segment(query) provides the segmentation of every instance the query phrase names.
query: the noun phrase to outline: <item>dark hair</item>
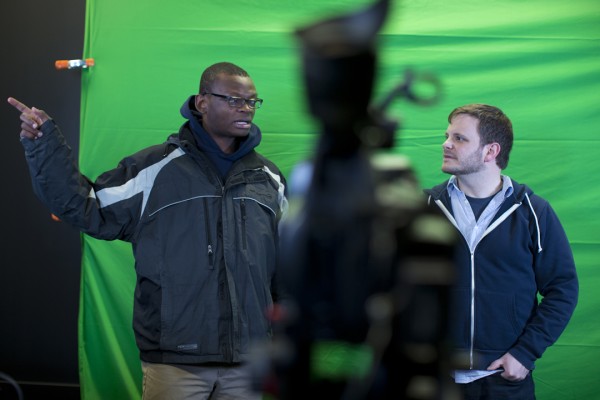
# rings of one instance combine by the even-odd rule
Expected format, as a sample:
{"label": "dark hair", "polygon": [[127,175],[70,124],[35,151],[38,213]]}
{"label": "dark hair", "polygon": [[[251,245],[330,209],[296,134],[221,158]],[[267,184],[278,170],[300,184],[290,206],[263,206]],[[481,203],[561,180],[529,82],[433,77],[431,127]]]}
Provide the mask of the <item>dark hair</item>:
{"label": "dark hair", "polygon": [[199,88],[199,93],[201,94],[211,92],[213,84],[217,78],[218,74],[235,75],[245,77],[249,77],[249,74],[245,70],[238,66],[232,63],[228,62],[220,62],[207,67],[204,71],[201,76]]}
{"label": "dark hair", "polygon": [[509,118],[499,108],[484,104],[468,104],[454,109],[448,116],[448,123],[456,116],[462,114],[467,114],[479,120],[478,131],[481,141],[481,146],[491,143],[498,143],[500,146],[500,152],[496,160],[497,165],[503,170],[507,167],[510,153],[513,143],[513,133],[512,124]]}

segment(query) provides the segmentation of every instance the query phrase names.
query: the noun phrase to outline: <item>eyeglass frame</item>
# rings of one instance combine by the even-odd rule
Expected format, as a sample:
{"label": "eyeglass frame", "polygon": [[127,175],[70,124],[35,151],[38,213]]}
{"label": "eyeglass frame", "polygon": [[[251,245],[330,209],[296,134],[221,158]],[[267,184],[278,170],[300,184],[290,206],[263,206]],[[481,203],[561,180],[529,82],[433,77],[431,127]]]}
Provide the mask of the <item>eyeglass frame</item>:
{"label": "eyeglass frame", "polygon": [[[234,96],[223,95],[210,92],[204,92],[203,95],[207,95],[207,94],[224,99],[225,99],[230,107],[235,108],[242,108],[245,104],[251,109],[258,109],[262,107],[263,99],[258,98],[250,99]],[[244,101],[240,104],[236,106],[236,102],[239,102],[240,100]]]}

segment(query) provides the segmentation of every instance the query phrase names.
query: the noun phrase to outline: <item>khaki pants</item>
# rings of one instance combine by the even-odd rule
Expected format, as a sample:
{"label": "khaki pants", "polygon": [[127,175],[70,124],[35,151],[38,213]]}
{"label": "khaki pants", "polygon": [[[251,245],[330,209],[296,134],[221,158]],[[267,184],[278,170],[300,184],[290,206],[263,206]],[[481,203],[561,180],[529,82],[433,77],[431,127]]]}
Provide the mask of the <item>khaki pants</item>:
{"label": "khaki pants", "polygon": [[262,393],[256,391],[252,386],[252,378],[251,369],[247,366],[242,365],[228,366],[209,366],[162,364],[142,362],[143,380],[143,400],[182,400],[186,399],[201,400],[262,400]]}

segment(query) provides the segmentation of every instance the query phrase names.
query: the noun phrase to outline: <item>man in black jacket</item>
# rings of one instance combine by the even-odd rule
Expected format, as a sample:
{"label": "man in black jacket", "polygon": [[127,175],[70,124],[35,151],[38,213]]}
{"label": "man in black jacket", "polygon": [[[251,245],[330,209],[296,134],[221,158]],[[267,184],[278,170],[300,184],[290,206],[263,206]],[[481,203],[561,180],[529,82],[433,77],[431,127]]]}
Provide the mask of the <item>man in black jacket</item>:
{"label": "man in black jacket", "polygon": [[12,97],[7,101],[21,112],[21,137],[36,193],[57,217],[91,236],[108,240],[120,239],[132,243],[137,279],[134,302],[134,331],[142,362],[144,399],[222,399],[229,398],[260,399],[262,395],[252,388],[248,360],[252,346],[270,339],[272,332],[266,313],[277,299],[276,270],[278,247],[278,224],[287,207],[285,178],[273,163],[254,150],[261,140],[261,130],[252,123],[255,111],[263,104],[247,71],[233,64],[225,62],[209,66],[202,74],[199,91],[184,102],[181,112],[188,121],[162,144],[149,147],[123,159],[116,168],[101,174],[94,183],[81,174],[58,126],[44,111],[26,106]]}

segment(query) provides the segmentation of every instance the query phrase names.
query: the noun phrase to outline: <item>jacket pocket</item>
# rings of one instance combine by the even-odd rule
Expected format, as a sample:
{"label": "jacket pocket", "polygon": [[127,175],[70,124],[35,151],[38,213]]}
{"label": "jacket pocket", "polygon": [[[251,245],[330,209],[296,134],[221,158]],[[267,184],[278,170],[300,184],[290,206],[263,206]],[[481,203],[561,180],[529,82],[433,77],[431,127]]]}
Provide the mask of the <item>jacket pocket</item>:
{"label": "jacket pocket", "polygon": [[515,298],[514,294],[505,292],[485,291],[479,291],[476,296],[475,307],[475,348],[485,351],[496,351],[503,352],[509,349],[513,345],[520,335],[520,331],[517,327]]}

